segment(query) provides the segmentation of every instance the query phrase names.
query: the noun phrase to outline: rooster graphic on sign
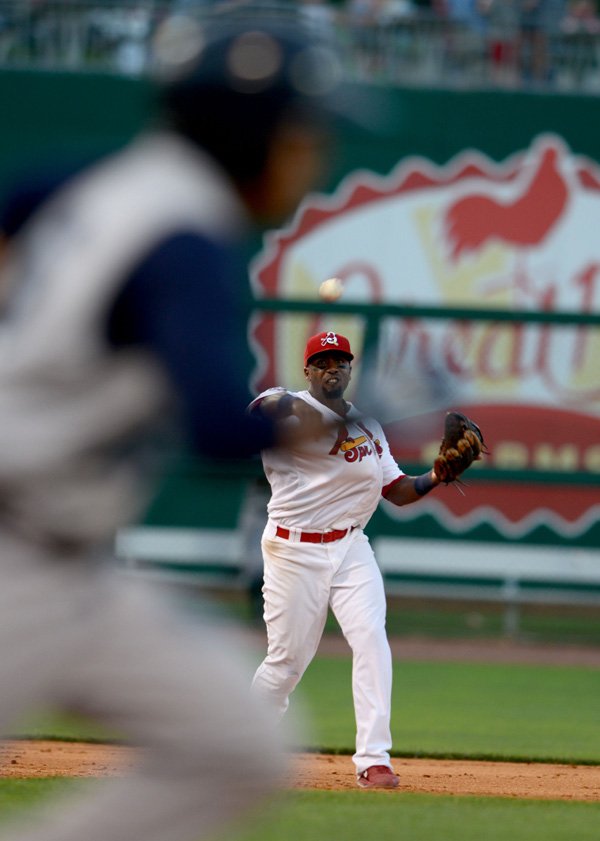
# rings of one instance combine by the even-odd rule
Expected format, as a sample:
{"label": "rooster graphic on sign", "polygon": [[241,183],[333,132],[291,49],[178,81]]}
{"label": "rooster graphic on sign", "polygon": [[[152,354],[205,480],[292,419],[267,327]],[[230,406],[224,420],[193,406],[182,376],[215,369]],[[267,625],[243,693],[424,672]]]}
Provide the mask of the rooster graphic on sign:
{"label": "rooster graphic on sign", "polygon": [[559,153],[555,147],[548,147],[543,151],[535,172],[521,193],[510,201],[501,201],[485,194],[473,194],[460,198],[447,208],[444,218],[445,233],[450,247],[451,258],[456,261],[466,253],[478,251],[490,242],[499,241],[515,247],[523,248],[540,245],[563,214],[569,197],[569,187],[559,168]]}

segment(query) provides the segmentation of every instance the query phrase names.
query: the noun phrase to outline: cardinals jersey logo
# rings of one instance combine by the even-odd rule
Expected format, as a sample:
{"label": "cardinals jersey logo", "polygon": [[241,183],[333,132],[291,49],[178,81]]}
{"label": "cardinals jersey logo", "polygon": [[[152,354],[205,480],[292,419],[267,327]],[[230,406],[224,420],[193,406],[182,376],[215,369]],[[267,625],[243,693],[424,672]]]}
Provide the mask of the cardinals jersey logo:
{"label": "cardinals jersey logo", "polygon": [[383,452],[379,439],[375,438],[369,430],[360,422],[358,427],[366,433],[355,437],[349,435],[348,429],[344,426],[340,427],[336,440],[328,455],[337,455],[340,451],[347,462],[351,462],[361,461],[365,457],[374,453],[380,458]]}
{"label": "cardinals jersey logo", "polygon": [[[426,306],[590,313],[600,312],[600,262],[593,220],[600,215],[600,169],[595,161],[573,154],[561,137],[550,134],[537,137],[528,148],[497,162],[478,150],[466,149],[441,167],[418,156],[404,160],[385,178],[363,170],[349,175],[333,195],[310,197],[288,229],[269,237],[251,269],[256,296],[316,300],[323,277],[338,277],[343,281],[344,301],[361,304],[406,302]],[[600,422],[600,331],[583,327],[556,327],[546,324],[387,318],[380,323],[378,365],[393,374],[396,369],[433,370],[446,381],[458,383],[462,408],[484,427],[493,454],[485,465],[507,468],[598,471],[600,447],[591,432]],[[528,495],[522,487],[489,484],[463,502],[460,495],[430,495],[417,507],[396,508],[389,516],[411,519],[431,510],[455,535],[484,521],[511,539],[543,526],[569,538],[584,535],[600,511],[593,493],[570,490],[568,512],[564,497],[541,483]],[[322,315],[257,315],[250,328],[257,361],[252,388],[258,391],[275,382],[295,383],[306,338],[329,328]],[[386,427],[386,437],[399,464],[430,463],[438,441],[416,435],[414,445]],[[336,324],[359,355],[365,329],[361,315],[340,315]],[[358,446],[375,446],[369,439]]]}

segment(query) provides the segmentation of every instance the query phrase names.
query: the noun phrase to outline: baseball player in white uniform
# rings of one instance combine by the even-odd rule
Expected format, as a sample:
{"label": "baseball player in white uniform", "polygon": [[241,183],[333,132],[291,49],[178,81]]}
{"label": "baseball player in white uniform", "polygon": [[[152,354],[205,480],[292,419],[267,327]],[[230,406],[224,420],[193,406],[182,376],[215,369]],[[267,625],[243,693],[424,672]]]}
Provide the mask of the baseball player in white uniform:
{"label": "baseball player in white uniform", "polygon": [[254,676],[253,689],[275,706],[278,716],[284,716],[291,694],[316,653],[330,606],[353,653],[353,694],[357,726],[355,762],[358,786],[392,788],[399,784],[390,764],[391,733],[390,726],[392,676],[391,654],[385,630],[386,602],[382,577],[364,529],[382,496],[400,506],[416,501],[440,483],[433,470],[417,477],[405,475],[393,458],[381,426],[376,420],[364,417],[343,396],[350,381],[353,355],[347,338],[334,332],[323,332],[308,339],[304,359],[304,373],[309,387],[297,394],[278,387],[263,392],[250,405],[251,411],[287,421],[291,428],[317,413],[323,418],[323,434],[288,451],[263,451],[263,466],[272,491],[262,543],[264,563],[264,616],[267,628],[268,652]]}

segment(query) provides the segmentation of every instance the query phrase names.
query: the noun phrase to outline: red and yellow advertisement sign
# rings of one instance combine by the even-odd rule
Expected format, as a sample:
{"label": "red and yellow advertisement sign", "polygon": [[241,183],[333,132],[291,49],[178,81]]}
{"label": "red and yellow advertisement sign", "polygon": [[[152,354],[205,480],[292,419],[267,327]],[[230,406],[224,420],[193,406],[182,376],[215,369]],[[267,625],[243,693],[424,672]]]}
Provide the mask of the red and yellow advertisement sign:
{"label": "red and yellow advertisement sign", "polygon": [[[339,277],[343,283],[343,301],[581,313],[600,311],[600,168],[595,162],[573,154],[559,136],[543,135],[529,148],[498,164],[477,151],[467,150],[441,168],[422,158],[405,159],[385,178],[362,170],[349,175],[332,196],[310,196],[287,229],[269,235],[253,266],[252,280],[256,296],[314,300],[318,312],[317,288],[326,277]],[[600,330],[590,326],[390,318],[382,321],[377,361],[394,389],[394,370],[432,371],[455,389],[453,405],[474,417],[483,429],[491,452],[486,464],[506,468],[600,472]],[[569,488],[477,483],[477,493],[464,498],[448,487],[415,506],[395,510],[392,515],[408,520],[429,511],[458,533],[486,520],[507,536],[517,537],[544,523],[565,536],[583,534],[600,513],[598,488]],[[328,328],[349,336],[360,367],[364,323],[360,316],[260,315],[251,324],[251,340],[257,360],[253,384],[255,390],[275,384],[302,387],[302,349],[308,335]],[[390,428],[390,438],[397,461],[430,461],[439,437],[424,423],[422,436],[403,437]]]}

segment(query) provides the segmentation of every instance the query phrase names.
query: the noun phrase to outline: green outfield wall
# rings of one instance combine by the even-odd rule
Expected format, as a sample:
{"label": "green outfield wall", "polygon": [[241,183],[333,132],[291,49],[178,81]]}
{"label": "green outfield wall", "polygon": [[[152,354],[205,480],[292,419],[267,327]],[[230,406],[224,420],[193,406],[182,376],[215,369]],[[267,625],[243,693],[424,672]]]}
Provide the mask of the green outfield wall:
{"label": "green outfield wall", "polygon": [[[527,146],[540,133],[553,132],[563,137],[573,151],[596,159],[600,157],[600,101],[599,97],[517,92],[392,89],[364,86],[356,86],[357,100],[377,112],[371,119],[368,110],[364,123],[341,124],[331,164],[330,187],[350,171],[362,167],[384,175],[406,155],[420,155],[442,165],[468,146],[482,150],[494,160],[501,160]],[[1,131],[0,136],[0,188],[20,166],[53,154],[95,154],[116,148],[149,120],[153,112],[151,92],[145,82],[114,76],[52,72],[1,70],[0,76]]]}
{"label": "green outfield wall", "polygon": [[[558,251],[544,252],[548,238],[525,249],[521,240],[514,249],[505,235],[502,254],[496,249],[499,233],[485,254],[461,252],[459,244],[439,276],[448,288],[455,279],[460,295],[429,293],[422,300],[432,306],[477,306],[482,302],[471,271],[481,257],[478,271],[492,271],[493,266],[515,265],[531,279],[555,284],[555,267],[570,258],[573,266],[565,274],[590,290],[586,305],[588,314],[600,311],[595,289],[594,238],[599,242],[592,212],[600,184],[595,168],[600,158],[600,99],[596,97],[502,91],[423,90],[361,86],[355,89],[356,101],[364,103],[362,120],[352,125],[340,122],[324,194],[335,195],[341,183],[353,178],[352,201],[345,211],[365,207],[364,189],[372,190],[368,208],[379,208],[372,195],[407,197],[422,202],[414,211],[424,243],[434,229],[430,223],[439,203],[485,194],[524,213],[526,189],[539,178],[541,208],[552,202],[550,163],[559,161],[555,168],[569,193],[557,210],[552,236],[580,195],[588,204],[568,225],[579,224],[587,238],[582,246],[572,232],[562,240]],[[147,83],[118,77],[78,74],[4,71],[0,73],[0,191],[32,163],[39,164],[57,158],[83,160],[115,149],[153,119],[152,95]],[[481,486],[492,488],[489,505],[507,488],[507,474],[496,483],[493,462],[473,482],[463,510],[446,515],[429,508],[408,520],[396,520],[382,509],[372,521],[371,534],[506,543],[573,546],[593,550],[599,545],[600,529],[594,514],[600,464],[591,432],[586,440],[581,462],[557,459],[563,472],[543,474],[549,463],[512,462],[519,472],[509,489],[526,485],[525,472],[534,470],[529,496],[539,497],[540,489],[552,484],[559,496],[580,493],[566,524],[532,517],[527,527],[502,527],[493,519],[466,517]],[[174,465],[146,518],[154,524],[199,527],[235,528],[245,484],[253,484],[261,473],[257,463],[217,473],[184,456]],[[600,416],[592,373],[586,368],[575,373],[590,386],[575,411],[592,423]],[[311,298],[291,277],[279,287],[261,289],[267,297]],[[411,161],[405,181],[400,185],[387,177],[406,160]],[[505,442],[493,431],[504,451],[514,453],[527,448],[531,442]],[[384,276],[383,302],[402,299],[402,292],[389,292]],[[514,297],[487,301],[495,306],[516,307]],[[552,409],[552,426],[565,402],[559,394]],[[358,316],[346,316],[356,320],[335,322],[356,332]],[[355,298],[368,311],[372,300],[358,291]],[[514,185],[523,182],[522,199],[511,198]],[[411,452],[408,462],[417,469],[425,461]],[[562,458],[564,445],[557,439],[548,443]],[[533,162],[528,169],[510,161],[520,156]],[[494,417],[494,402],[486,398],[487,411]],[[565,307],[570,311],[578,307],[567,296]],[[580,252],[586,251],[586,265],[578,266]],[[430,267],[436,265],[437,253],[428,255]],[[303,336],[304,322],[291,332]],[[500,267],[490,283],[504,276]],[[277,336],[267,350],[277,351]],[[247,348],[248,371],[254,359]],[[596,353],[592,341],[584,353]],[[373,188],[372,181],[378,177],[385,179]],[[565,488],[564,477],[576,476]],[[523,522],[529,516],[525,500]],[[399,218],[411,211],[401,207]],[[468,159],[459,175],[463,155]],[[563,418],[572,428],[573,418]],[[545,145],[538,138],[551,137]],[[250,288],[246,298],[252,307]]]}

